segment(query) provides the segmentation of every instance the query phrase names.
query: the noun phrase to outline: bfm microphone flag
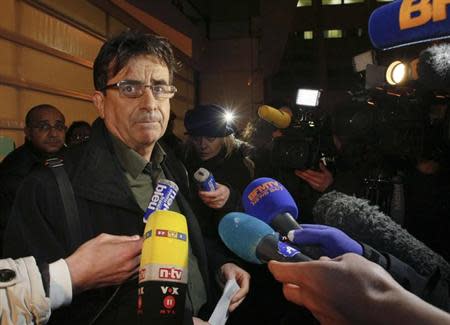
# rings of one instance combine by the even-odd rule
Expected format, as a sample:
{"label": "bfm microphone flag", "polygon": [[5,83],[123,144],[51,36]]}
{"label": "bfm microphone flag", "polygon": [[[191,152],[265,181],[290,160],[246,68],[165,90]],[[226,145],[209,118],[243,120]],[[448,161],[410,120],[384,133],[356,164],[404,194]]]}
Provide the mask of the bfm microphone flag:
{"label": "bfm microphone flag", "polygon": [[450,1],[446,0],[398,0],[378,8],[371,14],[369,21],[369,33],[373,46],[379,49],[386,49],[408,45],[422,42],[436,40],[450,37]]}
{"label": "bfm microphone flag", "polygon": [[183,324],[188,275],[188,230],[185,217],[177,212],[156,210],[148,220],[145,228],[139,275],[138,298],[138,313],[140,324]]}

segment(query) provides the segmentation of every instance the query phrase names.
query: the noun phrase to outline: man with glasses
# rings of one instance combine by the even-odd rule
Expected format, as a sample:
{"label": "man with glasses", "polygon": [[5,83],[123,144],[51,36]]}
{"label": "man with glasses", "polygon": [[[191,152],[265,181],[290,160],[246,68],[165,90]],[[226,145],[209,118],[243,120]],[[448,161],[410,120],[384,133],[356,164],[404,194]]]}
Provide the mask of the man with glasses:
{"label": "man with glasses", "polygon": [[[210,280],[235,278],[241,288],[232,299],[230,310],[234,310],[244,298],[248,290],[249,276],[244,270],[213,252],[206,246],[196,219],[184,194],[189,192],[186,169],[168,150],[164,150],[158,142],[166,130],[170,112],[170,101],[177,89],[172,85],[175,60],[170,45],[166,39],[152,35],[128,31],[106,42],[101,49],[94,63],[94,83],[96,91],[93,96],[93,102],[100,116],[93,124],[90,142],[68,149],[65,155],[64,164],[74,192],[81,226],[81,241],[85,242],[103,233],[130,236],[143,234],[144,226],[142,219],[154,188],[159,180],[165,178],[176,182],[180,189],[170,210],[182,212],[186,217],[189,234],[189,260],[185,323],[203,323],[199,317],[205,319],[212,300]],[[49,170],[44,169],[27,179],[18,194],[5,240],[5,252],[7,257],[34,256],[39,260],[50,263],[60,259],[63,263],[59,279],[64,280],[58,287],[64,304],[71,305],[54,311],[49,323],[67,324],[137,324],[137,273],[140,257],[135,251],[123,252],[124,261],[118,267],[113,260],[96,259],[96,271],[85,261],[68,257],[75,250],[67,237],[68,227],[64,221],[64,209],[55,179]],[[101,251],[92,248],[87,251],[94,255],[102,256]],[[214,256],[214,266],[206,257]]]}
{"label": "man with glasses", "polygon": [[33,107],[29,110],[25,118],[25,143],[13,151],[0,163],[0,241],[3,237],[3,232],[5,227],[18,189],[24,178],[35,168],[43,165],[45,160],[58,155],[64,144],[66,126],[65,125],[65,116],[55,107],[48,104],[42,104]]}

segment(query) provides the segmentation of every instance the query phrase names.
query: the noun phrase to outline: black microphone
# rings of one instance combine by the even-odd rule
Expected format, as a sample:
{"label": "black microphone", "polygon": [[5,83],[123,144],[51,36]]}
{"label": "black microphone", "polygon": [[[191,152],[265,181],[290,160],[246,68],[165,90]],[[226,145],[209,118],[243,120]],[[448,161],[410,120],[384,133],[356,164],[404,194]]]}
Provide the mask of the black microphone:
{"label": "black microphone", "polygon": [[450,89],[450,44],[446,43],[441,43],[429,47],[420,53],[417,69],[418,77],[419,82],[425,87],[429,89]]}
{"label": "black microphone", "polygon": [[367,200],[361,199],[338,192],[332,191],[322,196],[316,203],[313,209],[314,219],[316,223],[329,225],[340,229],[354,239],[367,244],[379,251],[391,254],[409,265],[419,273],[425,276],[430,276],[438,266],[445,280],[450,280],[450,266],[443,257],[436,253],[409,233],[389,217],[379,211],[378,206],[370,206]]}

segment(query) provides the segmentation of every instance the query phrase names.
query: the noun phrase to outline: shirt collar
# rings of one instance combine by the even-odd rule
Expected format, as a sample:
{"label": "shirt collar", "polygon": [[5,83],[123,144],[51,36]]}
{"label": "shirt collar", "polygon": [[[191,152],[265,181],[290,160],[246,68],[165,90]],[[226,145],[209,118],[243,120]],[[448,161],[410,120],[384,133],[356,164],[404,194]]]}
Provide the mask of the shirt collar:
{"label": "shirt collar", "polygon": [[[134,178],[141,174],[148,162],[148,161],[113,135],[111,134],[112,143],[120,164],[123,169],[127,172]],[[161,147],[158,142],[155,145],[151,156],[150,163],[159,166],[163,161],[166,155],[166,154],[162,147]]]}

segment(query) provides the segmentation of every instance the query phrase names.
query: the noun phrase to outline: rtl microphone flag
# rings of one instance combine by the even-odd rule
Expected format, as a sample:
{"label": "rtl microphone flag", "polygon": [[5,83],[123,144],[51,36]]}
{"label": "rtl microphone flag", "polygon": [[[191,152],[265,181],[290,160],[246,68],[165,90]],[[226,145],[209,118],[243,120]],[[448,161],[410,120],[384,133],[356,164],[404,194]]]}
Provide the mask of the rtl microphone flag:
{"label": "rtl microphone flag", "polygon": [[138,303],[138,315],[141,324],[183,324],[188,275],[188,231],[185,217],[177,212],[159,210],[154,212],[147,222],[144,233],[144,237],[139,274]]}
{"label": "rtl microphone flag", "polygon": [[374,47],[381,49],[386,49],[414,44],[422,42],[436,40],[450,37],[450,2],[446,0],[398,0],[380,7],[373,11],[369,19],[369,35]]}
{"label": "rtl microphone flag", "polygon": [[157,184],[155,188],[147,208],[143,218],[144,223],[146,223],[150,215],[157,210],[169,210],[177,194],[179,188],[178,188],[177,184],[169,180],[165,179],[160,179]]}
{"label": "rtl microphone flag", "polygon": [[268,178],[259,178],[252,181],[245,189],[242,196],[242,201],[245,212],[261,220],[270,225],[276,230],[285,236],[290,230],[300,228],[295,220],[298,216],[298,208],[293,198],[284,186],[279,182],[274,179]]}

